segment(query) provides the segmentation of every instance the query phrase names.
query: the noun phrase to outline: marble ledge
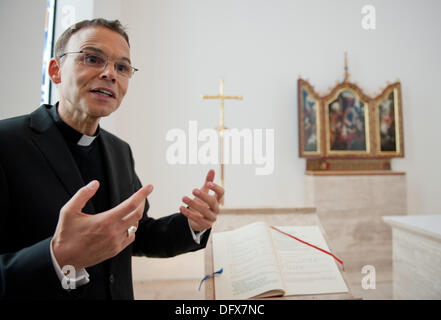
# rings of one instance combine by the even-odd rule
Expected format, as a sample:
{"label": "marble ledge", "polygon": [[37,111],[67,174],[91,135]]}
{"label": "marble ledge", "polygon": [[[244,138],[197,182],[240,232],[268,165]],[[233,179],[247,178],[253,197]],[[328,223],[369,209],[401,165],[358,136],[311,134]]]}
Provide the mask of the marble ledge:
{"label": "marble ledge", "polygon": [[316,213],[316,207],[307,206],[309,207],[220,207],[220,214],[262,214],[285,213]]}
{"label": "marble ledge", "polygon": [[306,170],[304,175],[311,176],[354,176],[369,175],[367,176],[374,175],[382,175],[386,176],[390,175],[395,176],[395,175],[402,176],[407,175],[405,174],[407,173],[398,171],[380,170],[356,170],[352,171],[338,170],[324,170],[318,171]]}
{"label": "marble ledge", "polygon": [[417,234],[436,239],[437,241],[441,241],[441,214],[439,215],[421,215],[399,216],[383,216],[382,219],[384,222],[390,225],[394,228],[397,228],[412,232]]}

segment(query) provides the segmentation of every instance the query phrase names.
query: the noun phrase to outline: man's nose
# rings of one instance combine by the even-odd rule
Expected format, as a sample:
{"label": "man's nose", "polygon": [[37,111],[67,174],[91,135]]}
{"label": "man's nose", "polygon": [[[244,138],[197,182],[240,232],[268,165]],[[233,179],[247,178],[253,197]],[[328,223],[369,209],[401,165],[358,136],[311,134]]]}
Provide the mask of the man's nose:
{"label": "man's nose", "polygon": [[100,77],[102,79],[110,80],[113,82],[117,81],[116,80],[116,77],[115,64],[109,61],[106,66],[101,72]]}

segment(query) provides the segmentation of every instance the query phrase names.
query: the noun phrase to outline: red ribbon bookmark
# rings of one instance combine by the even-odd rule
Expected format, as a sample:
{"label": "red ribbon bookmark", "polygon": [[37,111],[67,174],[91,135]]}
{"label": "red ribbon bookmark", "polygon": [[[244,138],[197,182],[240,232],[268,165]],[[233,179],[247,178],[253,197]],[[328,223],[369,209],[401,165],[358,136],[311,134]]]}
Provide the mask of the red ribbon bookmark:
{"label": "red ribbon bookmark", "polygon": [[337,258],[336,256],[329,252],[325,250],[311,244],[296,237],[292,235],[282,231],[273,226],[271,226],[271,228],[277,231],[294,239],[300,242],[310,246],[327,254],[330,255],[342,265],[343,270],[344,270],[344,266],[343,261]]}

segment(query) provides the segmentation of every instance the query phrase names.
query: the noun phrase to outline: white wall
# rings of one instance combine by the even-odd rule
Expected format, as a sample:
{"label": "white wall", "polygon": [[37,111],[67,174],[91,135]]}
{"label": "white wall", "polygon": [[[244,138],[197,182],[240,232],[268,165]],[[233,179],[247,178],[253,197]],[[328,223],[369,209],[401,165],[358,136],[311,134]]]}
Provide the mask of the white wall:
{"label": "white wall", "polygon": [[[408,206],[410,214],[441,213],[441,170],[438,164],[440,158],[438,124],[441,118],[441,111],[437,89],[441,86],[440,39],[441,21],[438,16],[441,6],[439,1],[388,1],[320,0],[309,1],[280,0],[270,1],[242,0],[160,0],[140,1],[132,0],[123,2],[121,18],[129,27],[132,45],[132,61],[140,69],[131,82],[130,90],[123,107],[117,112],[118,133],[131,142],[135,153],[139,175],[144,183],[153,183],[156,188],[152,196],[152,214],[158,216],[176,209],[181,197],[194,187],[199,185],[207,168],[197,165],[170,166],[165,162],[165,152],[170,143],[165,143],[165,134],[172,128],[187,128],[188,120],[198,120],[199,126],[209,128],[217,126],[219,104],[214,101],[201,101],[199,94],[217,93],[219,77],[225,77],[225,93],[230,94],[243,94],[243,102],[226,102],[225,122],[231,128],[275,128],[275,172],[268,176],[255,176],[253,166],[231,166],[226,168],[226,206],[295,206],[303,203],[303,176],[306,160],[298,158],[296,81],[299,74],[311,81],[319,91],[325,91],[343,77],[343,52],[348,51],[350,74],[368,94],[372,94],[389,81],[401,80],[403,92],[405,158],[392,160],[393,169],[406,171],[408,182]],[[376,30],[366,31],[361,26],[361,7],[370,3],[376,7]]]}
{"label": "white wall", "polygon": [[[392,160],[393,170],[407,172],[409,214],[441,214],[441,178],[438,124],[441,118],[441,111],[437,90],[441,86],[440,39],[441,22],[438,16],[441,6],[440,1],[356,1],[352,0],[312,1],[277,0],[273,1],[237,0],[145,0],[123,2],[121,19],[129,24],[132,44],[132,62],[141,69],[131,82],[131,87],[124,105],[117,114],[117,132],[131,142],[134,151],[139,174],[143,183],[153,183],[156,189],[151,196],[151,214],[157,217],[173,211],[178,207],[181,197],[200,184],[207,168],[201,165],[171,166],[165,162],[165,151],[170,144],[165,142],[166,132],[173,128],[187,129],[188,120],[198,120],[199,126],[209,128],[217,126],[219,104],[214,101],[202,101],[198,95],[217,93],[219,77],[225,77],[225,93],[244,95],[243,102],[226,102],[225,124],[231,128],[275,128],[275,172],[269,176],[254,176],[254,166],[227,166],[226,171],[226,206],[301,206],[304,198],[303,181],[306,160],[298,158],[296,81],[299,74],[310,79],[319,91],[325,91],[343,77],[343,52],[348,51],[351,77],[371,96],[389,81],[401,80],[403,92],[405,158]],[[186,259],[182,257],[168,261],[154,260],[136,260],[134,264],[135,277],[144,278],[187,276],[196,278],[202,274],[202,254]],[[361,7],[367,3],[375,6],[377,15],[376,30],[368,31],[361,28]]]}
{"label": "white wall", "polygon": [[[199,94],[217,94],[220,76],[225,78],[225,93],[244,95],[244,101],[227,101],[225,119],[229,128],[275,128],[275,170],[271,176],[255,176],[253,166],[226,166],[226,206],[301,206],[303,202],[303,176],[306,160],[298,158],[296,81],[299,74],[311,81],[319,91],[325,91],[343,76],[343,52],[348,51],[351,77],[370,95],[398,77],[402,82],[404,123],[405,158],[392,160],[393,169],[407,172],[409,214],[441,214],[441,178],[438,124],[441,118],[439,95],[441,67],[440,18],[441,2],[434,0],[415,1],[409,0],[368,1],[348,0],[273,0],[269,1],[247,0],[120,0],[94,3],[94,16],[119,17],[128,28],[131,44],[133,65],[141,69],[131,81],[128,94],[120,109],[102,124],[130,143],[134,152],[138,174],[144,184],[151,183],[156,187],[151,197],[151,216],[158,217],[177,211],[182,197],[201,185],[209,166],[195,165],[169,165],[165,160],[165,152],[170,143],[164,141],[167,131],[176,127],[187,130],[188,120],[198,120],[199,128],[215,128],[218,122],[219,104],[214,101],[202,101]],[[4,76],[1,80],[2,104],[0,118],[31,112],[39,102],[45,1],[2,0],[0,5],[2,54],[1,65]],[[361,28],[361,7],[366,4],[375,5],[377,15],[376,30],[368,31]],[[195,277],[203,271],[198,266],[195,271],[182,272]]]}
{"label": "white wall", "polygon": [[0,83],[1,102],[0,107],[0,119],[2,119],[31,112],[39,106],[40,100],[40,90],[42,79],[42,64],[44,37],[44,29],[46,6],[45,8],[46,1],[41,0],[37,1],[19,0],[2,0],[0,3],[0,37],[1,51],[0,68],[1,72]]}

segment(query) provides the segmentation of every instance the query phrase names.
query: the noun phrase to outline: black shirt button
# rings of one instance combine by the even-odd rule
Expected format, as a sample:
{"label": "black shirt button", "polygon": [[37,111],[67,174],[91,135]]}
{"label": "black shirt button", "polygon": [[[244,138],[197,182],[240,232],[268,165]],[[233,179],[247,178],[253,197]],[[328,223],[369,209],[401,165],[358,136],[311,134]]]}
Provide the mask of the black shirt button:
{"label": "black shirt button", "polygon": [[115,282],[115,278],[113,274],[110,274],[109,279],[110,284],[113,284]]}

